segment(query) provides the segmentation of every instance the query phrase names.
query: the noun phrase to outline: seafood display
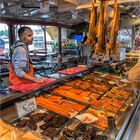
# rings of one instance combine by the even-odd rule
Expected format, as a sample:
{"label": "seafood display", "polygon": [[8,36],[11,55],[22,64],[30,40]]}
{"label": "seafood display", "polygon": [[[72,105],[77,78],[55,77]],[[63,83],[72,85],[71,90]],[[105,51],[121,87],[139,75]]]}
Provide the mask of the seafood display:
{"label": "seafood display", "polygon": [[93,126],[103,130],[107,129],[108,125],[107,118],[109,116],[113,116],[114,118],[115,114],[115,113],[107,111],[95,109],[94,108],[90,108],[85,112],[88,113],[98,118],[98,120],[92,123]]}
{"label": "seafood display", "polygon": [[120,80],[120,77],[115,75],[108,74],[102,77],[104,77],[104,78],[116,80]]}
{"label": "seafood display", "polygon": [[84,124],[77,122],[72,123],[70,126],[66,127],[68,128],[63,129],[62,133],[60,135],[60,139],[63,140],[73,139],[80,140],[98,140],[96,139],[101,140],[107,140],[107,136],[100,135],[98,134],[98,130],[94,127],[88,126]]}
{"label": "seafood display", "polygon": [[[122,83],[119,76],[97,72],[93,72],[83,77],[77,77],[74,79],[67,81],[56,87],[47,91],[42,91],[40,95],[36,97],[36,102],[39,110],[44,110],[41,112],[34,112],[27,115],[19,119],[13,123],[16,127],[24,130],[28,130],[34,132],[39,138],[44,139],[51,139],[66,140],[74,138],[78,140],[82,139],[91,140],[103,139],[107,140],[108,138],[107,131],[109,128],[108,118],[114,118],[114,125],[118,125],[122,120],[122,116],[125,116],[125,113],[129,107],[130,103],[134,101],[134,96],[132,92],[131,88],[125,88],[128,87],[128,83]],[[73,122],[77,122],[76,126]],[[133,100],[128,100],[132,98]],[[116,81],[112,82],[109,81]]]}
{"label": "seafood display", "polygon": [[36,98],[37,104],[38,105],[42,107],[52,111],[56,113],[60,114],[69,118],[73,117],[76,114],[85,108],[85,106],[83,105],[81,105],[77,103],[75,103],[71,101],[69,101],[59,96],[51,96],[45,95],[47,96],[41,96]]}
{"label": "seafood display", "polygon": [[38,135],[38,137],[42,138],[53,137],[57,132],[69,119],[66,117],[59,115],[54,114],[43,110],[39,110],[37,111],[32,113],[28,115],[21,118],[15,122],[13,122],[14,125],[19,128],[25,130],[29,130],[37,134],[35,135]]}
{"label": "seafood display", "polygon": [[49,78],[48,78],[46,82],[41,84],[31,82],[25,83],[18,85],[14,85],[7,87],[11,90],[17,91],[24,92],[35,90],[42,87],[52,83],[56,81],[55,79]]}
{"label": "seafood display", "polygon": [[87,68],[83,67],[72,67],[70,68],[66,68],[68,69],[58,71],[58,73],[63,74],[70,75],[74,74],[87,70]]}

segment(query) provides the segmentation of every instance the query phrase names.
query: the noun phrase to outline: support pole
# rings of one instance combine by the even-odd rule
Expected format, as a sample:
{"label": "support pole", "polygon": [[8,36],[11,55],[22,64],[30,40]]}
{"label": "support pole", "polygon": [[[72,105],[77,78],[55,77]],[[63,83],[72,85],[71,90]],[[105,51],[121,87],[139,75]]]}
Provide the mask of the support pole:
{"label": "support pole", "polygon": [[132,27],[132,37],[131,38],[132,48],[134,48],[135,35],[135,29],[133,25]]}
{"label": "support pole", "polygon": [[9,35],[8,33],[9,39],[9,50],[10,62],[12,58],[10,57],[12,57],[11,54],[12,47],[11,47],[15,41],[15,31],[14,26],[9,24],[8,27]]}
{"label": "support pole", "polygon": [[43,31],[44,35],[44,40],[45,50],[45,54],[47,54],[47,47],[46,34],[46,28],[48,27],[44,27],[42,26]]}
{"label": "support pole", "polygon": [[59,40],[59,54],[62,58],[62,52],[61,39],[61,28],[59,26],[58,31],[59,36],[58,34]]}

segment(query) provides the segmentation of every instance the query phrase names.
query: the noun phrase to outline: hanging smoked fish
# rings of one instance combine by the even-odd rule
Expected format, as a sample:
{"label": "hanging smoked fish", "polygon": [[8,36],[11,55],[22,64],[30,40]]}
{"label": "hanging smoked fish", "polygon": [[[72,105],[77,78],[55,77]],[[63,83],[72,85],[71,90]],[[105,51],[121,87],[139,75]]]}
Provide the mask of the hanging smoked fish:
{"label": "hanging smoked fish", "polygon": [[96,45],[95,53],[99,53],[98,52],[105,54],[106,48],[106,42],[105,38],[107,26],[108,17],[107,14],[108,0],[107,1],[103,0],[101,0],[100,7],[100,12],[99,21],[97,29],[97,33],[98,41]]}
{"label": "hanging smoked fish", "polygon": [[92,50],[93,46],[94,48],[95,42],[95,35],[96,37],[94,30],[95,32],[95,11],[94,2],[92,2],[92,7],[90,15],[90,20],[88,32],[88,37],[86,43],[87,44],[89,44]]}
{"label": "hanging smoked fish", "polygon": [[116,55],[117,56],[118,56],[117,47],[118,49],[117,45],[118,47],[117,42],[117,38],[119,27],[119,16],[118,5],[117,0],[115,0],[114,7],[114,11],[113,18],[110,25],[110,29],[111,29],[110,33],[110,37],[108,47],[107,49],[111,50],[110,51],[110,53],[112,53]]}
{"label": "hanging smoked fish", "polygon": [[104,21],[107,27],[108,17],[108,0],[105,1],[104,12]]}
{"label": "hanging smoked fish", "polygon": [[[105,1],[104,12],[104,37],[105,47],[106,48],[107,41],[108,33],[108,0]],[[105,49],[105,50],[106,50],[107,49]]]}

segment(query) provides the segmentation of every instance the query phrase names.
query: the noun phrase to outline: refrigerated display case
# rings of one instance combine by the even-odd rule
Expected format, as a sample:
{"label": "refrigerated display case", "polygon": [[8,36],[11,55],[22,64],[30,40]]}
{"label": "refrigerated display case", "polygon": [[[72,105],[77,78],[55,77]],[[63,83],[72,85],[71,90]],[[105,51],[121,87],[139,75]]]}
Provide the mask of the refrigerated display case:
{"label": "refrigerated display case", "polygon": [[[29,118],[38,112],[37,111],[47,114],[46,116],[55,115],[59,116],[64,117],[64,113],[74,114],[70,117],[66,116],[67,120],[61,127],[57,128],[57,126],[49,122],[50,125],[45,126],[45,121],[41,120],[41,124],[37,122],[33,122],[35,126],[42,125],[45,127],[44,130],[39,130],[39,134],[38,131],[29,129],[33,127],[29,124],[21,129],[27,129],[38,135],[41,139],[45,139],[49,137],[52,139],[72,139],[73,137],[77,138],[86,137],[90,140],[91,138],[94,139],[109,139],[112,137],[112,133],[113,132],[109,131],[110,125],[108,121],[108,117],[112,116],[115,121],[115,133],[114,135],[116,140],[125,139],[130,140],[130,131],[132,136],[134,130],[133,127],[135,123],[138,118],[139,109],[140,105],[140,99],[139,90],[130,85],[132,83],[122,82],[120,81],[121,77],[103,73],[101,72],[92,72],[83,76],[70,78],[70,77],[62,79],[56,83],[46,90],[39,89],[31,92],[39,95],[36,94],[37,102],[38,107],[36,111],[31,113],[26,116],[19,118],[16,110],[15,105],[5,108],[1,110],[1,118],[13,126],[18,127],[18,123],[24,118],[27,117]],[[82,121],[78,120],[76,116],[84,114],[87,113],[97,118],[98,120],[91,122],[88,116]],[[81,133],[79,129],[84,129],[87,134],[80,135]],[[75,125],[73,124],[77,124],[78,128],[74,127],[73,130],[68,130]],[[13,97],[8,100],[2,102],[5,103],[14,99]],[[54,131],[53,135],[49,136],[49,132],[53,132],[50,130]],[[13,95],[20,96],[18,93],[13,93]],[[30,93],[29,92],[27,93],[19,93],[27,95]],[[75,112],[77,113],[72,113],[75,107]],[[94,132],[92,137],[90,132]],[[49,102],[46,106],[45,103]],[[38,119],[35,117],[39,115],[37,115],[33,118]],[[79,110],[77,109],[82,108]]]}

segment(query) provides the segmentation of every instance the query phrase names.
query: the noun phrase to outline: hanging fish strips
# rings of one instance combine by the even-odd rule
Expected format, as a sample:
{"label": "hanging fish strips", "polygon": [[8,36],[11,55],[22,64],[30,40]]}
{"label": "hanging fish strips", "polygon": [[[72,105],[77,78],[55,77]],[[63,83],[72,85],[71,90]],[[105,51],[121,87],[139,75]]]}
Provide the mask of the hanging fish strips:
{"label": "hanging fish strips", "polygon": [[[98,23],[98,25],[96,25],[95,18],[95,9],[93,1],[92,3],[92,7],[90,17],[90,21],[88,34],[88,38],[86,42],[86,44],[89,44],[93,50],[94,49],[95,49],[94,53],[101,53],[105,55],[110,55],[108,54],[113,53],[117,56],[118,51],[117,50],[118,46],[117,41],[117,37],[119,26],[119,16],[118,5],[117,0],[115,0],[114,7],[114,11],[113,18],[108,28],[108,0],[101,0],[100,3],[100,13]],[[108,31],[110,31],[109,42],[107,42]]]}
{"label": "hanging fish strips", "polygon": [[118,50],[117,38],[119,27],[119,13],[117,0],[115,0],[114,7],[114,11],[113,18],[110,24],[110,29],[111,29],[110,33],[110,37],[108,47],[107,48],[110,52],[111,53],[116,54],[114,55],[118,56],[118,52],[117,48]]}
{"label": "hanging fish strips", "polygon": [[107,26],[108,17],[106,11],[107,13],[108,1],[108,0],[107,1],[103,0],[101,0],[100,7],[100,12],[99,21],[97,29],[97,33],[98,41],[96,46],[95,53],[101,52],[99,53],[105,54],[106,48],[105,50],[106,46],[106,42],[105,38]]}
{"label": "hanging fish strips", "polygon": [[92,7],[90,15],[90,21],[88,33],[88,37],[86,41],[86,44],[89,44],[92,50],[95,44],[95,36],[96,38],[95,29],[95,11],[94,2],[92,2]]}

